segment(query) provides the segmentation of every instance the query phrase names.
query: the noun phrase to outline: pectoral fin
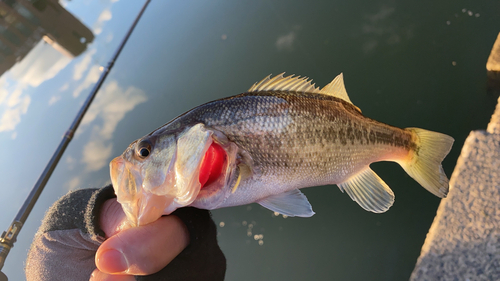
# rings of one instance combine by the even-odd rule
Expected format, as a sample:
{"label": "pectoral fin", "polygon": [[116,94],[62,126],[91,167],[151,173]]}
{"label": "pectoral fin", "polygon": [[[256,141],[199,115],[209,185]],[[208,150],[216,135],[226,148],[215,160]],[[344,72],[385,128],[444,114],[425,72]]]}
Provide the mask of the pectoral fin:
{"label": "pectoral fin", "polygon": [[295,216],[300,217],[310,217],[315,214],[312,208],[305,195],[297,189],[296,189],[283,193],[267,197],[257,202],[264,207],[278,213],[291,217]]}
{"label": "pectoral fin", "polygon": [[384,181],[374,172],[368,167],[354,176],[345,182],[338,185],[342,192],[345,190],[352,200],[357,202],[363,209],[376,213],[382,213],[388,210],[392,205],[394,201],[394,195],[392,191]]}

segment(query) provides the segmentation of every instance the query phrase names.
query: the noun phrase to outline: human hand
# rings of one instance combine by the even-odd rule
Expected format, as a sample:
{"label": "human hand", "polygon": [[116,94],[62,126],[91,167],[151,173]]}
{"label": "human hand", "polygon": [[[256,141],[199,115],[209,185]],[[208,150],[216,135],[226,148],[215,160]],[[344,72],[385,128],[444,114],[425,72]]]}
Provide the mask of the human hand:
{"label": "human hand", "polygon": [[127,223],[125,215],[120,204],[114,199],[107,200],[104,204],[101,211],[100,220],[101,228],[106,235],[106,240],[99,248],[95,257],[97,269],[92,273],[90,281],[135,281],[134,275],[148,275],[159,271],[172,261],[189,243],[189,233],[184,223],[176,215],[165,216],[152,223],[143,226],[130,228]]}

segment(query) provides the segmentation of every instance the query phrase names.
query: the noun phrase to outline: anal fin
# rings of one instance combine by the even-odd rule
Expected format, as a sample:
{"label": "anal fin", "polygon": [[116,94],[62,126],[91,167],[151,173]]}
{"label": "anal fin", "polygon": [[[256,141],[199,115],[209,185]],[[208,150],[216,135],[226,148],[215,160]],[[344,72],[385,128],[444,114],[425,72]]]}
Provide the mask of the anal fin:
{"label": "anal fin", "polygon": [[338,185],[342,192],[345,190],[352,200],[357,202],[363,209],[376,213],[382,213],[388,210],[392,205],[394,201],[394,194],[387,184],[372,170],[368,166],[366,168],[346,181]]}
{"label": "anal fin", "polygon": [[295,216],[300,217],[310,217],[315,214],[312,208],[305,195],[297,189],[295,189],[290,191],[268,197],[261,200],[257,202],[264,207],[272,211],[291,217]]}

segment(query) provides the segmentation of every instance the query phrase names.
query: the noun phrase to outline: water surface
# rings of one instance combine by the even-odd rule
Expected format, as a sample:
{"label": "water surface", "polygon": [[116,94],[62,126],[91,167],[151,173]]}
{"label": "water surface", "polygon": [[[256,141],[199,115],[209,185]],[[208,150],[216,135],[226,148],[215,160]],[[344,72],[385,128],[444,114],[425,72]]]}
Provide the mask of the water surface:
{"label": "water surface", "polygon": [[[419,1],[412,4],[386,0],[370,1],[274,1],[152,1],[102,88],[29,218],[8,258],[3,270],[11,280],[24,280],[23,265],[29,245],[45,211],[59,197],[73,189],[103,186],[109,182],[108,163],[133,141],[193,107],[211,100],[241,93],[268,74],[285,72],[312,77],[319,87],[325,85],[342,71],[350,98],[368,117],[399,127],[420,127],[449,134],[456,140],[453,150],[444,162],[444,170],[451,175],[463,142],[471,130],[485,129],[498,98],[487,91],[485,63],[498,32],[500,3],[496,1]],[[228,260],[226,280],[404,280],[409,278],[440,200],[422,188],[393,163],[378,163],[371,166],[396,193],[395,205],[385,214],[367,213],[335,186],[313,187],[304,191],[317,214],[311,218],[282,218],[256,204],[213,211],[213,218],[219,226],[219,243]],[[142,1],[61,0],[64,8],[91,31],[94,38],[85,43],[84,51],[67,54],[42,40],[0,77],[0,174],[3,180],[0,199],[0,227],[6,229],[17,212],[100,73],[100,67],[106,64],[142,5]]]}

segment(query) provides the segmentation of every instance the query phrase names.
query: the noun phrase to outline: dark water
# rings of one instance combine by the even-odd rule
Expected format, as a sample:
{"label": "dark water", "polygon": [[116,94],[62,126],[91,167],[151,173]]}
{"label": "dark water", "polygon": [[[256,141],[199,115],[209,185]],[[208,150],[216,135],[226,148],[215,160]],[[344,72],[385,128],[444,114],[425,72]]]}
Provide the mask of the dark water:
{"label": "dark water", "polygon": [[[463,142],[471,130],[484,129],[495,106],[497,96],[487,90],[485,63],[500,27],[500,3],[496,1],[357,1],[152,1],[141,21],[111,73],[24,228],[3,270],[12,280],[23,280],[22,270],[28,247],[45,211],[58,197],[75,188],[99,187],[109,182],[108,163],[133,141],[196,105],[215,99],[241,93],[268,74],[285,72],[311,77],[321,87],[343,71],[349,99],[367,116],[398,127],[419,127],[449,134],[457,141],[443,164],[447,174],[451,175]],[[396,194],[396,203],[386,214],[367,213],[335,186],[313,187],[304,191],[317,214],[311,218],[282,218],[256,204],[213,211],[213,218],[219,226],[219,243],[228,260],[227,280],[405,280],[409,278],[440,200],[422,188],[395,163],[377,163],[371,166]],[[141,1],[121,0],[117,2],[73,0],[62,4],[96,36],[82,54],[69,59],[42,42],[1,77],[0,114],[17,117],[18,122],[0,121],[0,174],[5,181],[0,190],[0,227],[7,228],[99,74],[98,67],[106,64],[142,5]]]}

